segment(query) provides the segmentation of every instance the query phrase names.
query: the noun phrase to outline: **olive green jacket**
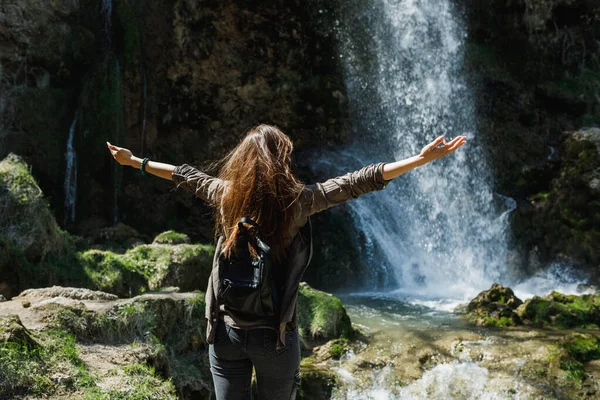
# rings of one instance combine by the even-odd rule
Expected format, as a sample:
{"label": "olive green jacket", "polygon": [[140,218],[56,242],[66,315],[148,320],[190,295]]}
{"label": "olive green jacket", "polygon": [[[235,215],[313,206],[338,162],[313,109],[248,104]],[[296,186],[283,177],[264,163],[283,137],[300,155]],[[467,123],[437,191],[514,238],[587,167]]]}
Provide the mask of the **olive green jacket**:
{"label": "olive green jacket", "polygon": [[[383,189],[389,181],[383,179],[383,163],[369,165],[357,171],[311,185],[306,185],[302,193],[294,205],[294,218],[284,238],[287,257],[287,270],[282,299],[277,348],[284,346],[286,330],[294,330],[297,326],[296,303],[300,282],[312,256],[312,229],[309,217],[313,214],[370,192]],[[262,322],[244,320],[240,317],[225,312],[224,305],[218,306],[217,295],[219,290],[218,269],[218,256],[221,250],[222,238],[220,238],[216,246],[212,271],[208,284],[206,294],[207,342],[213,343],[216,324],[222,315],[226,322],[234,327],[247,328],[262,326]],[[177,186],[193,193],[199,198],[212,204],[219,204],[218,200],[227,184],[223,181],[186,164],[182,164],[173,171],[172,178]]]}

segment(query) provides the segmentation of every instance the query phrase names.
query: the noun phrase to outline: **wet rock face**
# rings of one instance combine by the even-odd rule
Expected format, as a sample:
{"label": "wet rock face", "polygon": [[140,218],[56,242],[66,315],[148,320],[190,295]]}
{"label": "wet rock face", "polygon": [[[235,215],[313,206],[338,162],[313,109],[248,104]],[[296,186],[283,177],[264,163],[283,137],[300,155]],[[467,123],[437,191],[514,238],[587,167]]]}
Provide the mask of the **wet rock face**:
{"label": "wet rock face", "polygon": [[[574,259],[582,268],[590,267],[590,252],[576,242],[589,243],[589,228],[573,221],[570,211],[559,216],[558,207],[546,202],[563,179],[564,166],[572,161],[575,154],[569,150],[573,142],[565,132],[575,132],[583,127],[600,126],[600,108],[596,99],[600,93],[600,67],[596,61],[600,55],[598,40],[600,33],[600,10],[596,1],[530,0],[509,1],[495,0],[464,0],[460,2],[466,12],[469,35],[465,52],[465,65],[477,98],[478,135],[483,139],[483,149],[495,174],[495,190],[512,197],[517,201],[517,208],[511,215],[512,239],[516,265],[526,274],[531,274],[559,257]],[[582,185],[568,184],[570,195],[560,195],[567,203],[584,199],[590,200],[589,189]],[[586,206],[587,215],[595,213]],[[568,225],[557,229],[556,223]]]}
{"label": "wet rock face", "polygon": [[76,221],[70,228],[80,228],[81,232],[110,225],[116,218],[143,231],[155,232],[170,227],[212,240],[212,224],[206,208],[186,195],[169,193],[170,185],[151,178],[143,180],[133,170],[118,174],[105,148],[106,139],[128,147],[136,153],[175,164],[186,162],[198,165],[220,158],[237,143],[246,130],[260,123],[277,124],[294,139],[297,149],[344,143],[349,137],[344,85],[334,53],[333,25],[336,3],[321,0],[252,2],[210,1],[201,4],[191,1],[158,1],[150,3],[114,0],[110,16],[102,16],[99,4],[83,0],[79,2],[10,2],[0,13],[4,37],[11,39],[2,41],[3,98],[5,125],[10,131],[10,142],[0,141],[0,157],[11,151],[19,151],[31,164],[61,221],[64,197],[63,188],[65,166],[64,153],[71,124],[78,115],[74,143],[79,159]]}
{"label": "wet rock face", "polygon": [[540,201],[539,205],[544,231],[544,244],[553,254],[564,253],[587,264],[592,273],[597,272],[597,268],[600,264],[600,253],[597,248],[600,241],[600,129],[592,128],[566,133],[564,143],[562,147],[562,161],[558,176],[553,180],[551,190],[546,198]]}
{"label": "wet rock face", "polygon": [[521,324],[521,319],[515,311],[523,302],[516,297],[510,288],[506,288],[499,284],[495,284],[488,290],[482,292],[471,301],[467,308],[467,318],[474,324],[480,326],[509,326]]}

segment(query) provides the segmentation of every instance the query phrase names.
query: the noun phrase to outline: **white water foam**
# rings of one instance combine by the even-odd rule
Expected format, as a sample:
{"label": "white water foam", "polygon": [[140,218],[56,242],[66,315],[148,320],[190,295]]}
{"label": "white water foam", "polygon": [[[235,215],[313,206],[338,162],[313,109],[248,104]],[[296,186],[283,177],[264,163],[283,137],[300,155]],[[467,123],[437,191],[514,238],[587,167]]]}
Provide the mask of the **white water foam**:
{"label": "white water foam", "polygon": [[390,371],[388,367],[373,373],[374,378],[371,387],[351,389],[337,394],[332,398],[338,400],[344,399],[349,400],[460,400],[517,400],[534,399],[539,397],[536,389],[521,381],[500,375],[494,377],[487,369],[472,362],[456,362],[441,364],[424,373],[422,377],[397,390],[390,389],[384,382]]}

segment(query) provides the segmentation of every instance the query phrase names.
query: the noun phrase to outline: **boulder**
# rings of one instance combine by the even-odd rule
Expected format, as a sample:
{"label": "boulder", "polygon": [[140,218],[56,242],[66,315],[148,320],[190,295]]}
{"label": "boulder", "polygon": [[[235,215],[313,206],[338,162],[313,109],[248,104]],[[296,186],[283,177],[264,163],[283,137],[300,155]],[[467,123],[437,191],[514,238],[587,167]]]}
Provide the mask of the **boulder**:
{"label": "boulder", "polygon": [[58,286],[54,286],[49,288],[29,289],[24,291],[16,297],[21,298],[27,297],[46,298],[62,297],[77,300],[111,301],[119,299],[116,295],[99,291],[94,291],[89,289],[81,288],[64,287]]}
{"label": "boulder", "polygon": [[84,276],[75,283],[75,284],[104,292],[111,293],[120,297],[130,297],[141,293],[147,290],[148,284],[146,277],[133,265],[126,260],[123,255],[108,251],[91,249],[86,251],[76,253],[74,262],[79,273],[83,272]]}
{"label": "boulder", "polygon": [[212,267],[212,260],[215,248],[211,245],[195,244],[179,244],[175,245],[159,244],[141,245],[129,249],[123,254],[105,250],[92,249],[76,253],[76,262],[82,266],[89,281],[86,286],[123,297],[129,297],[142,293],[147,289],[156,290],[162,287],[178,287],[182,291],[205,290]]}
{"label": "boulder", "polygon": [[343,305],[339,299],[331,294],[311,288],[307,283],[301,282],[298,295],[298,323],[302,339],[306,342],[315,340],[322,342],[337,338],[351,338],[356,334],[352,327],[350,319]]}
{"label": "boulder", "polygon": [[480,326],[511,326],[521,324],[521,319],[515,311],[523,302],[516,297],[510,288],[506,288],[499,284],[493,284],[491,288],[478,294],[469,304],[467,308],[467,317],[471,323]]}
{"label": "boulder", "polygon": [[28,329],[24,327],[20,319],[17,315],[9,315],[5,316],[0,316],[0,343],[10,342],[27,345],[29,347],[37,346],[38,344],[36,340],[31,335]]}
{"label": "boulder", "polygon": [[562,328],[579,328],[596,327],[600,326],[600,296],[596,295],[564,295],[557,292],[553,292],[545,297],[540,297],[536,296],[531,299],[526,300],[516,311],[525,323],[537,326],[550,326]]}
{"label": "boulder", "polygon": [[179,287],[181,291],[206,290],[208,278],[212,269],[212,264],[214,252],[214,246],[201,244],[176,244],[172,245],[162,244],[147,245],[138,246],[128,250],[122,258],[133,269],[144,275],[148,281],[148,286],[152,290],[167,286]]}
{"label": "boulder", "polygon": [[152,244],[190,244],[191,242],[190,238],[185,234],[176,232],[172,230],[170,230],[157,235],[153,240]]}
{"label": "boulder", "polygon": [[334,388],[337,386],[339,382],[335,373],[326,367],[317,365],[306,361],[303,361],[300,368],[301,382],[298,389],[297,398],[300,400],[326,400],[330,399]]}
{"label": "boulder", "polygon": [[[0,216],[0,248],[4,247],[0,259],[0,276],[6,276],[10,274],[3,274],[3,269],[15,269],[19,265],[14,265],[15,259],[22,254],[28,261],[37,261],[49,254],[60,254],[66,245],[62,234],[40,188],[30,172],[30,168],[20,156],[11,153],[0,162],[0,208],[2,212]],[[9,257],[12,252],[14,257]]]}

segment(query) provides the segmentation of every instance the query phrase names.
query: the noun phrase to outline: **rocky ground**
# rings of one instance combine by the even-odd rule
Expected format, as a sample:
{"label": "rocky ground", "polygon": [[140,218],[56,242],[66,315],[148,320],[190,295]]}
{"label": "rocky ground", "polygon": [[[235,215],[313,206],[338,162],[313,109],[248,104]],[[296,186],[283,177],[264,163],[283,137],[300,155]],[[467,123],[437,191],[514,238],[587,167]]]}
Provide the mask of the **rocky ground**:
{"label": "rocky ground", "polygon": [[[57,399],[66,398],[187,399],[210,398],[213,388],[208,368],[207,347],[205,340],[204,293],[179,293],[174,289],[142,295],[129,299],[120,299],[107,293],[78,288],[52,287],[28,290],[11,300],[0,303],[0,398],[15,398],[34,399],[40,397]],[[341,343],[349,343],[353,330],[344,309],[336,298],[303,285],[299,293],[301,308],[299,320],[304,355],[311,355],[315,346],[336,338]],[[307,371],[299,399],[329,398],[334,382],[331,374],[305,361],[302,369]],[[145,393],[146,397],[139,397],[138,391]]]}

